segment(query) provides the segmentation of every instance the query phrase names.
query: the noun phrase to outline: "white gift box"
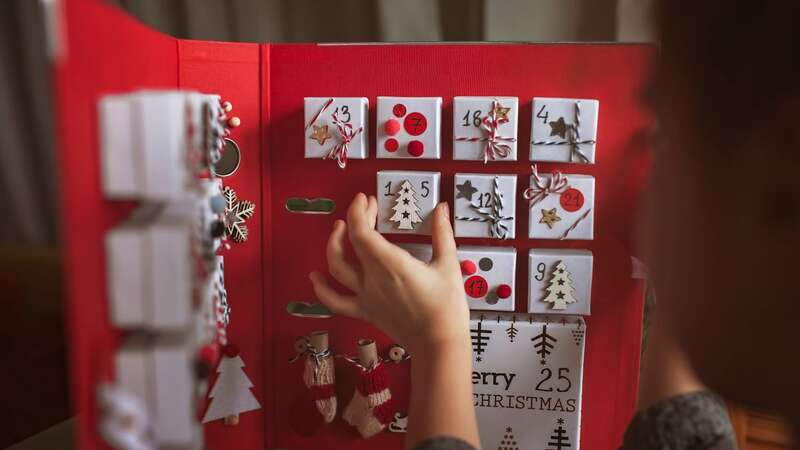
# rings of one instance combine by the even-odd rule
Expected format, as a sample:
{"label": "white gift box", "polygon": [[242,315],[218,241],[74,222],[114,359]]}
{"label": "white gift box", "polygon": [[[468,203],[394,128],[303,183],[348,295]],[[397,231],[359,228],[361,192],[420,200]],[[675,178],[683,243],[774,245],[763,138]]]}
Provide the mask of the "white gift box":
{"label": "white gift box", "polygon": [[364,97],[306,97],[304,101],[305,129],[305,158],[323,158],[334,150],[343,149],[343,144],[347,139],[347,159],[367,159],[369,151],[367,138],[368,110],[368,99]]}
{"label": "white gift box", "polygon": [[[591,240],[594,236],[594,218],[595,180],[593,176],[583,175],[565,174],[561,179],[566,178],[566,185],[558,192],[551,192],[534,201],[529,201],[529,237],[540,239],[562,239]],[[539,175],[539,182],[534,173],[530,180],[530,191],[534,190],[539,191],[541,186],[554,186],[553,178],[560,175],[546,174]]]}
{"label": "white gift box", "polygon": [[473,388],[473,402],[476,412],[482,448],[554,449],[559,448],[579,449],[585,325],[581,318],[565,316],[557,320],[528,315],[494,314],[472,313],[470,328],[474,358],[472,378]]}
{"label": "white gift box", "polygon": [[460,160],[515,161],[517,157],[518,97],[455,97],[453,103],[453,135],[454,139],[453,148],[453,160]]}
{"label": "white gift box", "polygon": [[[464,174],[456,173],[454,179],[455,186],[454,197],[454,228],[456,237],[487,237],[501,239],[511,239],[515,237],[516,193],[516,175]],[[495,204],[495,194],[499,195],[500,202]],[[495,181],[497,185],[495,192]]]}
{"label": "white gift box", "polygon": [[599,101],[590,99],[571,99],[534,97],[533,101],[532,128],[532,140],[530,148],[530,161],[545,161],[594,164],[595,160]]}
{"label": "white gift box", "polygon": [[[199,167],[189,156],[189,149],[201,149],[204,134],[211,126],[212,119],[204,108],[219,112],[219,96],[184,91],[143,91],[130,94],[105,96],[100,101],[98,106],[99,112],[102,182],[103,193],[111,199],[138,199],[157,202],[168,201],[184,194]],[[190,125],[194,132],[188,133]]]}
{"label": "white gift box", "polygon": [[580,315],[590,315],[593,259],[592,253],[587,250],[561,249],[530,249],[529,254],[529,289],[528,312],[537,313]]}
{"label": "white gift box", "polygon": [[189,324],[192,301],[193,258],[191,250],[192,240],[192,222],[186,218],[156,215],[158,210],[139,210],[128,222],[115,228],[106,235],[105,241],[108,270],[108,291],[112,323],[117,327],[125,329],[180,330]]}
{"label": "white gift box", "polygon": [[[457,248],[457,254],[461,267],[467,301],[471,310],[499,311],[514,311],[515,287],[516,249],[506,247],[461,246]],[[432,258],[432,247],[428,244],[402,243],[399,246],[407,251],[414,257],[426,263],[430,262]]]}
{"label": "white gift box", "polygon": [[440,159],[441,109],[442,101],[441,97],[377,97],[377,140],[376,153],[378,158],[405,158]]}
{"label": "white gift box", "polygon": [[404,171],[378,171],[377,176],[377,199],[378,207],[377,228],[380,233],[414,234],[431,235],[430,215],[439,201],[440,172]]}
{"label": "white gift box", "polygon": [[516,249],[505,247],[459,246],[457,251],[463,277],[466,296],[470,309],[477,310],[514,311],[515,303],[515,289]]}
{"label": "white gift box", "polygon": [[202,431],[197,420],[193,387],[195,383],[192,368],[193,347],[187,344],[186,339],[177,335],[162,336],[154,338],[137,335],[131,337],[115,355],[116,382],[120,387],[140,400],[146,411],[153,429],[155,442],[161,447],[180,448],[190,448],[202,442]]}

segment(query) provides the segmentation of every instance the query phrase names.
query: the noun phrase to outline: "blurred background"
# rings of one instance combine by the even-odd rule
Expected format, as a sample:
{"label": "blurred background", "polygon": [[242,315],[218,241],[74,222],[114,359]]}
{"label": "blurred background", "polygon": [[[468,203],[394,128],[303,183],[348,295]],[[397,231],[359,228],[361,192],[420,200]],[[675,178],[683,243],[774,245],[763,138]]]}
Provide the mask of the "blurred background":
{"label": "blurred background", "polygon": [[[3,0],[0,18],[0,146],[0,196],[7,210],[0,222],[0,296],[11,317],[0,330],[4,348],[0,353],[0,449],[4,448],[70,417],[60,278],[57,188],[55,146],[51,119],[48,52],[58,45],[48,35],[49,12],[58,0]],[[648,19],[651,0],[337,0],[335,9],[329,2],[298,0],[107,0],[150,26],[180,38],[231,41],[272,42],[471,41],[650,41],[652,35]],[[55,442],[30,448],[64,449],[64,434],[70,431],[69,422],[51,433]]]}

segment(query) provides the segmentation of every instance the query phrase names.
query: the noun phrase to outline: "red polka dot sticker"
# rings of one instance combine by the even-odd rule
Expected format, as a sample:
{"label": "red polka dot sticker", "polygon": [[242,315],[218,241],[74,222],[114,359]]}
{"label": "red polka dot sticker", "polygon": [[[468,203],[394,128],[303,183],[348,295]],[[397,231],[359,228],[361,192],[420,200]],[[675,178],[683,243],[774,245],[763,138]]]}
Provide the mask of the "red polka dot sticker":
{"label": "red polka dot sticker", "polygon": [[577,189],[571,188],[563,192],[560,196],[560,204],[563,209],[569,212],[574,212],[580,210],[583,206],[585,201],[583,193]]}
{"label": "red polka dot sticker", "polygon": [[466,294],[473,298],[480,298],[485,296],[488,291],[488,284],[486,280],[483,276],[477,275],[473,275],[466,279],[464,286]]}
{"label": "red polka dot sticker", "polygon": [[394,138],[390,138],[385,141],[384,146],[385,149],[390,152],[394,152],[398,150],[399,146],[399,142]]}
{"label": "red polka dot sticker", "polygon": [[394,105],[392,110],[394,115],[399,118],[401,118],[406,115],[407,110],[405,105],[399,103]]}
{"label": "red polka dot sticker", "polygon": [[405,117],[403,125],[407,133],[413,136],[418,136],[425,132],[427,128],[427,121],[426,117],[422,114],[418,112],[412,112]]}

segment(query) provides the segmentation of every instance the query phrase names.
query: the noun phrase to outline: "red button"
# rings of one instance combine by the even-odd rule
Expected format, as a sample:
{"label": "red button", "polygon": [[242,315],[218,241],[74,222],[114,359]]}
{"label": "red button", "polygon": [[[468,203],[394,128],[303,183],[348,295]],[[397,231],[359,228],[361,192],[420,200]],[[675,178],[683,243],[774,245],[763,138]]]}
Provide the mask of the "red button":
{"label": "red button", "polygon": [[227,344],[223,349],[223,354],[228,357],[231,358],[238,356],[239,352],[238,346],[234,344]]}
{"label": "red button", "polygon": [[473,275],[466,280],[464,285],[466,294],[473,298],[480,298],[485,296],[488,290],[488,284],[486,280],[482,276],[478,275]]}
{"label": "red button", "polygon": [[408,152],[411,156],[418,157],[422,156],[424,152],[424,145],[421,141],[413,140],[408,143]]}
{"label": "red button", "polygon": [[397,134],[400,130],[401,126],[399,121],[395,119],[388,119],[384,125],[384,130],[387,135],[393,136]]}
{"label": "red button", "polygon": [[500,284],[496,289],[496,293],[498,297],[498,298],[503,299],[509,298],[511,296],[512,290],[510,286],[506,284]]}
{"label": "red button", "polygon": [[471,275],[475,273],[476,273],[477,269],[476,265],[473,261],[469,260],[465,260],[460,262],[461,271],[463,275]]}
{"label": "red button", "polygon": [[569,212],[574,212],[580,210],[584,205],[584,196],[580,190],[574,188],[570,188],[564,192],[560,196],[560,203],[563,209]]}
{"label": "red button", "polygon": [[402,117],[406,115],[407,110],[404,104],[395,104],[393,108],[393,114],[397,117]]}
{"label": "red button", "polygon": [[389,152],[395,152],[399,148],[399,144],[397,140],[393,138],[390,138],[385,141],[384,146],[385,150]]}

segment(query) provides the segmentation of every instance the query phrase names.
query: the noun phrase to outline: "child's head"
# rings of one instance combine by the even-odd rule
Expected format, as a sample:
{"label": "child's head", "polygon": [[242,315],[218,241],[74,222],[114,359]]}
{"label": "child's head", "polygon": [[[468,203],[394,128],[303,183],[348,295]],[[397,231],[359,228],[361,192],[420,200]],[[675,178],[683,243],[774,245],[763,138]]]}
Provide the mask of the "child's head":
{"label": "child's head", "polygon": [[652,271],[661,311],[671,324],[703,381],[730,399],[786,410],[799,374],[795,347],[800,295],[800,65],[800,28],[795,27],[800,15],[800,3],[794,1],[662,0],[657,10],[662,49],[648,97],[659,121],[651,183],[642,220],[642,243],[644,256]]}

